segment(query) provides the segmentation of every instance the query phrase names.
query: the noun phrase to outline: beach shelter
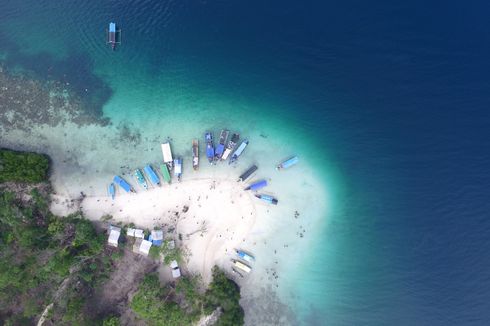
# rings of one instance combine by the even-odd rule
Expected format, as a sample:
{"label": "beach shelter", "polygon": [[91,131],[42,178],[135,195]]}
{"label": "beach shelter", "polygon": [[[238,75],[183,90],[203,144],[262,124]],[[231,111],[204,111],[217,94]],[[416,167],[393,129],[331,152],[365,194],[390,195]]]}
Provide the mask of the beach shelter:
{"label": "beach shelter", "polygon": [[139,253],[143,254],[147,256],[148,256],[152,243],[153,242],[151,242],[147,240],[142,240],[139,249]]}
{"label": "beach shelter", "polygon": [[108,244],[115,247],[118,247],[118,240],[120,236],[121,230],[120,228],[112,226],[109,226],[109,231]]}
{"label": "beach shelter", "polygon": [[150,235],[149,237],[149,241],[151,241],[153,245],[157,246],[161,246],[163,242],[163,231],[161,230],[152,230]]}
{"label": "beach shelter", "polygon": [[137,238],[139,238],[143,239],[144,237],[144,231],[141,229],[128,228],[127,231],[127,235],[130,236]]}

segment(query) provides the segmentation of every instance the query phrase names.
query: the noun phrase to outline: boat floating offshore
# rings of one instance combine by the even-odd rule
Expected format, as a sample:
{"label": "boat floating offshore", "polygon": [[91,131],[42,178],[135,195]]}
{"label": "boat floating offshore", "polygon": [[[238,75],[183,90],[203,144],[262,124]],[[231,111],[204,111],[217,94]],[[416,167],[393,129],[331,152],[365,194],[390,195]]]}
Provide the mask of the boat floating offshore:
{"label": "boat floating offshore", "polygon": [[276,205],[278,204],[278,200],[275,198],[271,196],[263,194],[257,194],[254,196],[270,204]]}
{"label": "boat floating offshore", "polygon": [[147,164],[144,168],[144,170],[146,174],[150,180],[152,184],[156,186],[159,185],[160,185],[160,180],[158,176],[155,172],[151,166],[152,165]]}
{"label": "boat floating offshore", "polygon": [[229,164],[230,164],[234,163],[243,152],[246,147],[249,143],[249,141],[245,139],[240,145],[237,149],[233,154],[231,158],[230,159]]}
{"label": "boat floating offshore", "polygon": [[148,190],[148,185],[141,170],[140,169],[136,169],[134,173],[134,175],[136,178],[138,182],[144,189]]}
{"label": "boat floating offshore", "polygon": [[117,184],[127,192],[132,192],[134,193],[135,191],[128,182],[127,182],[122,178],[119,176],[114,176],[113,181]]}
{"label": "boat floating offshore", "polygon": [[226,160],[233,150],[237,144],[239,140],[239,134],[233,134],[230,140],[227,145],[225,150],[222,156],[221,155],[221,160]]}
{"label": "boat floating offshore", "polygon": [[114,183],[111,183],[108,188],[108,191],[110,195],[113,200],[115,199],[115,187]]}
{"label": "boat floating offshore", "polygon": [[206,149],[206,155],[208,159],[208,161],[212,164],[214,160],[214,152],[213,137],[211,132],[207,132],[205,133]]}
{"label": "boat floating offshore", "polygon": [[286,169],[297,164],[299,160],[297,156],[294,156],[286,160],[279,164],[276,168],[277,170]]}
{"label": "boat floating offshore", "polygon": [[215,161],[220,160],[224,152],[225,148],[226,141],[229,135],[229,131],[227,130],[221,130],[219,141],[219,142],[216,148],[215,155]]}
{"label": "boat floating offshore", "polygon": [[173,159],[170,144],[169,142],[165,142],[167,143],[162,143],[161,146],[163,157],[163,162],[167,165],[169,170],[171,170],[173,167]]}
{"label": "boat floating offshore", "polygon": [[248,253],[242,250],[235,249],[236,254],[242,259],[248,262],[252,262],[255,261],[255,257]]}
{"label": "boat floating offshore", "polygon": [[253,165],[248,169],[239,177],[238,182],[244,181],[250,177],[258,168],[256,165]]}
{"label": "boat floating offshore", "polygon": [[164,181],[170,184],[171,182],[171,178],[169,170],[167,164],[161,164],[160,167],[161,171]]}
{"label": "boat floating offshore", "polygon": [[193,162],[193,168],[194,170],[198,170],[199,164],[199,143],[197,139],[194,139],[192,143]]}
{"label": "boat floating offshore", "polygon": [[182,170],[182,160],[181,158],[177,158],[175,159],[174,160],[174,175],[177,179],[179,181],[181,180]]}
{"label": "boat floating offshore", "polygon": [[252,184],[246,188],[244,189],[247,190],[258,191],[260,189],[268,185],[266,180],[261,180]]}
{"label": "boat floating offshore", "polygon": [[252,269],[251,267],[244,263],[238,260],[232,259],[230,260],[233,262],[234,266],[243,271],[247,273],[250,273]]}
{"label": "boat floating offshore", "polygon": [[109,28],[107,31],[107,43],[111,45],[112,50],[114,51],[116,47],[116,44],[121,44],[121,30],[116,28],[116,23],[113,22],[109,23]]}

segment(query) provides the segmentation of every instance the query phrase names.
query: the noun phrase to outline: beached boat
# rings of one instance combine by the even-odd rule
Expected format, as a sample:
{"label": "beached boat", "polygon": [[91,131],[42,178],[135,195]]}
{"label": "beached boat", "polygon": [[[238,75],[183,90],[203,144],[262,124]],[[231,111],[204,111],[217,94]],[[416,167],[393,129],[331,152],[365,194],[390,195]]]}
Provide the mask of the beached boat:
{"label": "beached boat", "polygon": [[114,176],[113,181],[117,184],[127,192],[135,192],[135,191],[128,182],[127,182],[122,178],[119,176]]}
{"label": "beached boat", "polygon": [[216,148],[215,155],[215,161],[220,160],[224,152],[225,148],[226,141],[228,137],[229,133],[229,131],[227,130],[222,130],[220,134],[219,142]]}
{"label": "beached boat", "polygon": [[242,250],[238,250],[236,249],[235,251],[238,256],[242,259],[248,262],[251,262],[255,261],[255,257]]}
{"label": "beached boat", "polygon": [[238,182],[244,181],[250,177],[258,168],[256,165],[253,165],[248,169],[239,177]]}
{"label": "beached boat", "polygon": [[162,143],[161,146],[163,157],[163,161],[168,167],[170,171],[173,167],[173,159],[170,144],[169,142],[165,142],[167,143]]}
{"label": "beached boat", "polygon": [[254,196],[270,204],[276,205],[278,204],[278,200],[275,198],[271,196],[263,194],[257,194]]}
{"label": "beached boat", "polygon": [[213,137],[211,132],[207,132],[205,133],[206,149],[206,155],[210,163],[213,163],[214,157],[214,152]]}
{"label": "beached boat", "polygon": [[175,159],[174,160],[174,175],[177,179],[179,181],[181,180],[182,170],[182,160],[181,158],[177,158]]}
{"label": "beached boat", "polygon": [[136,169],[134,173],[134,175],[136,178],[138,182],[143,188],[147,190],[148,189],[148,185],[141,170],[140,169]]}
{"label": "beached boat", "polygon": [[286,160],[279,164],[276,168],[278,170],[282,169],[286,169],[292,166],[297,164],[299,160],[297,156],[294,156]]}
{"label": "beached boat", "polygon": [[221,160],[226,160],[229,156],[237,144],[239,140],[239,134],[233,134],[230,140],[227,145],[225,150],[222,156],[221,155]]}
{"label": "beached boat", "polygon": [[171,178],[169,170],[167,164],[161,164],[160,167],[161,171],[164,181],[170,184],[171,182]]}
{"label": "beached boat", "polygon": [[115,198],[115,187],[114,183],[111,183],[108,188],[108,189],[109,194],[114,201]]}
{"label": "beached boat", "polygon": [[231,158],[230,159],[229,164],[231,164],[237,160],[238,158],[243,152],[246,147],[249,143],[249,141],[248,140],[244,140],[236,150],[233,154]]}
{"label": "beached boat", "polygon": [[261,180],[252,184],[246,188],[244,189],[247,190],[258,191],[260,189],[268,185],[266,180]]}
{"label": "beached boat", "polygon": [[193,168],[194,170],[198,170],[199,164],[199,143],[197,139],[194,139],[192,143],[193,162]]}
{"label": "beached boat", "polygon": [[234,266],[243,271],[247,273],[250,273],[252,269],[251,267],[244,263],[238,260],[232,259],[231,261],[233,262]]}
{"label": "beached boat", "polygon": [[160,185],[160,180],[158,176],[150,165],[149,164],[144,167],[144,171],[150,180],[153,185]]}
{"label": "beached boat", "polygon": [[245,276],[234,267],[232,265],[231,269],[233,273],[241,277],[242,278]]}

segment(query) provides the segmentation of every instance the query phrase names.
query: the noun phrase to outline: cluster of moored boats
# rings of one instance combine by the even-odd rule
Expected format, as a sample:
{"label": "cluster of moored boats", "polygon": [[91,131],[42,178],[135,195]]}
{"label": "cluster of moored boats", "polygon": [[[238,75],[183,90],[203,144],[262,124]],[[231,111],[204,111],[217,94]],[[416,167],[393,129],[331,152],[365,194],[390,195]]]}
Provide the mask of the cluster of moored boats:
{"label": "cluster of moored boats", "polygon": [[238,257],[238,259],[231,259],[232,264],[233,264],[231,268],[233,273],[243,278],[244,277],[244,273],[250,273],[252,269],[253,268],[249,265],[255,261],[255,257],[245,251],[237,249],[236,248],[235,252]]}
{"label": "cluster of moored boats", "polygon": [[[146,164],[143,169],[138,168],[133,171],[132,175],[141,188],[148,190],[150,185],[155,186],[161,186],[161,179],[165,182],[170,184],[172,180],[172,174],[179,181],[181,180],[183,163],[183,159],[180,157],[173,158],[170,142],[161,143],[161,148],[163,156],[163,163],[159,165],[161,177],[151,164]],[[240,144],[240,137],[238,133],[234,133],[230,136],[229,130],[221,130],[218,143],[215,147],[212,132],[206,132],[204,138],[206,145],[206,156],[210,164],[217,164],[218,162],[228,160],[230,164],[235,163],[243,153],[249,142],[246,138]],[[108,189],[110,195],[114,200],[116,193],[116,186],[129,193],[137,191],[124,179],[118,175],[114,177]],[[194,171],[199,169],[199,140],[195,138],[192,142],[192,163]],[[261,189],[267,186],[267,180],[258,180],[244,189],[256,192]],[[278,170],[288,168],[294,165],[298,162],[298,156],[293,157],[281,163],[276,167]],[[258,169],[257,165],[253,165],[239,177],[238,181],[244,181],[251,177]],[[267,203],[277,205],[278,200],[270,195],[256,193],[255,197],[259,198]]]}

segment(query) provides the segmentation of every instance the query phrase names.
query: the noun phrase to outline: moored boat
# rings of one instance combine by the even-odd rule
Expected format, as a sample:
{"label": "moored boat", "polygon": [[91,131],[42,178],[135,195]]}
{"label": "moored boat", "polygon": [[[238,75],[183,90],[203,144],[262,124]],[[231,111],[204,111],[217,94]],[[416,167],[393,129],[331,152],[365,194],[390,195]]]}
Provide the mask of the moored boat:
{"label": "moored boat", "polygon": [[233,134],[230,140],[227,145],[225,150],[222,156],[221,155],[221,160],[226,160],[229,156],[237,144],[239,140],[239,134]]}
{"label": "moored boat", "polygon": [[213,163],[214,157],[214,150],[213,137],[211,132],[207,132],[205,133],[206,149],[206,155],[210,163]]}
{"label": "moored boat", "polygon": [[251,262],[255,261],[255,257],[242,250],[238,250],[236,249],[235,251],[238,256],[242,259],[248,262]]}
{"label": "moored boat", "polygon": [[244,181],[250,177],[258,168],[256,165],[253,165],[248,169],[239,177],[238,182]]}
{"label": "moored boat", "polygon": [[177,179],[179,181],[181,180],[182,170],[182,160],[181,158],[177,158],[175,159],[174,160],[174,175]]}
{"label": "moored boat", "polygon": [[271,196],[263,194],[257,194],[254,196],[270,204],[276,205],[278,204],[278,200],[275,198]]}
{"label": "moored boat", "polygon": [[193,168],[194,170],[198,170],[199,164],[199,143],[197,139],[194,139],[192,143],[193,162]]}
{"label": "moored boat", "polygon": [[234,163],[243,152],[246,147],[249,143],[249,141],[245,139],[236,150],[233,154],[231,158],[230,159],[229,164],[230,164]]}
{"label": "moored boat", "polygon": [[219,141],[215,151],[215,161],[220,160],[224,152],[225,148],[226,141],[228,137],[229,133],[229,131],[227,130],[221,130]]}
{"label": "moored boat", "polygon": [[173,159],[170,144],[169,142],[165,142],[167,143],[162,143],[161,146],[163,157],[163,162],[168,165],[169,170],[171,170],[173,166]]}
{"label": "moored boat", "polygon": [[234,267],[232,265],[231,269],[233,273],[241,277],[242,278],[245,276]]}
{"label": "moored boat", "polygon": [[141,170],[140,169],[136,169],[134,173],[134,175],[136,178],[138,182],[143,188],[147,190],[148,189],[148,185]]}
{"label": "moored boat", "polygon": [[231,261],[233,262],[234,266],[243,271],[247,273],[250,273],[252,269],[251,267],[244,263],[238,260],[232,259]]}
{"label": "moored boat", "polygon": [[108,191],[110,195],[113,200],[115,199],[115,187],[114,183],[111,183],[109,186]]}
{"label": "moored boat", "polygon": [[171,178],[169,170],[167,164],[161,164],[160,166],[162,175],[165,182],[169,183],[170,185],[171,181]]}
{"label": "moored boat", "polygon": [[144,168],[144,170],[146,174],[150,180],[152,184],[156,185],[160,185],[160,180],[158,176],[155,172],[151,166],[152,165],[147,164]]}
{"label": "moored boat", "polygon": [[247,190],[258,191],[260,189],[268,185],[266,180],[261,180],[252,184],[246,188],[244,189]]}
{"label": "moored boat", "polygon": [[114,176],[113,181],[117,184],[127,192],[135,192],[135,191],[128,182],[127,182],[122,178],[119,176]]}
{"label": "moored boat", "polygon": [[294,156],[286,160],[279,164],[276,168],[278,170],[282,169],[286,169],[292,166],[297,164],[299,160],[297,156]]}

